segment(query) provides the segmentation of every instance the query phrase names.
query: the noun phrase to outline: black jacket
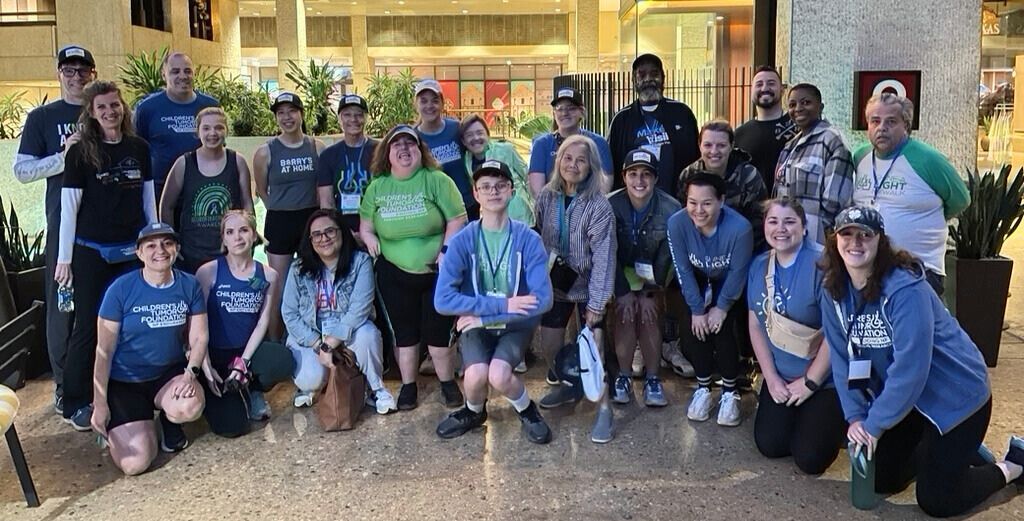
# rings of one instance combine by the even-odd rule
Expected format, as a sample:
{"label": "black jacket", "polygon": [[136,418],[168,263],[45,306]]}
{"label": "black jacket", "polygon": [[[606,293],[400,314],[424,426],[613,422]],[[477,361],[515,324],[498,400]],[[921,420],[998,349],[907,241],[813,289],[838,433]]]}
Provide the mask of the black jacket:
{"label": "black jacket", "polygon": [[[661,123],[668,135],[672,156],[671,164],[659,164],[658,187],[668,194],[678,194],[677,180],[679,175],[686,166],[699,159],[698,128],[696,119],[690,108],[684,103],[668,98],[663,98],[656,110],[648,113]],[[621,175],[622,165],[627,154],[638,147],[636,143],[636,134],[644,125],[643,111],[637,100],[615,114],[609,127],[608,140],[611,151],[615,170],[613,189],[624,187]]]}

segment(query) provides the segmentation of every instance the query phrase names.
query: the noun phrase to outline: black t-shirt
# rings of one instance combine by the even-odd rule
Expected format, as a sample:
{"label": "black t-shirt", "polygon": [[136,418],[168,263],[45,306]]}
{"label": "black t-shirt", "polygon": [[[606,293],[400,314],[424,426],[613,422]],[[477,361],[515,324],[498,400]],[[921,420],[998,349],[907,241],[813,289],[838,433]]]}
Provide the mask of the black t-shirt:
{"label": "black t-shirt", "polygon": [[[83,107],[68,103],[61,98],[31,111],[27,117],[19,145],[18,154],[33,156],[37,158],[44,158],[63,151],[65,140],[77,131],[78,125],[77,121]],[[46,178],[47,184],[45,196],[45,210],[48,218],[58,219],[60,211],[60,192],[62,185],[62,175],[57,175]]]}
{"label": "black t-shirt", "polygon": [[335,209],[341,211],[343,224],[350,230],[357,231],[359,226],[358,205],[355,209],[343,207],[342,194],[362,194],[372,179],[371,161],[379,142],[368,137],[363,145],[358,147],[350,147],[344,140],[340,140],[324,149],[318,157],[316,174],[317,186],[332,186],[335,200]]}
{"label": "black t-shirt", "polygon": [[765,121],[751,120],[738,127],[735,131],[735,146],[750,154],[752,163],[761,174],[769,194],[773,193],[774,175],[779,155],[786,143],[798,133],[798,129],[788,115],[784,113],[779,119]]}
{"label": "black t-shirt", "polygon": [[146,224],[143,201],[143,182],[152,180],[148,143],[140,138],[126,136],[117,144],[101,143],[100,152],[102,167],[97,169],[84,160],[81,146],[73,145],[66,156],[63,186],[67,188],[77,188],[83,191],[77,218],[76,237],[103,244],[121,243],[135,240],[140,229]]}

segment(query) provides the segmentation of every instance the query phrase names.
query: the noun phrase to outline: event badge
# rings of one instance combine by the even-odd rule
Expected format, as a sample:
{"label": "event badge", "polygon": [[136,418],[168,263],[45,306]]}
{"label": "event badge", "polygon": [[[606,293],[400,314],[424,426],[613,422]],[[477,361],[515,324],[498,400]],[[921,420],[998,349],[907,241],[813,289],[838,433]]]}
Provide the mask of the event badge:
{"label": "event badge", "polygon": [[[507,295],[503,292],[499,291],[489,291],[485,294],[489,297],[499,298],[504,299],[508,299]],[[503,330],[507,327],[505,323],[495,323],[495,324],[486,325],[485,329],[490,330]]]}
{"label": "event badge", "polygon": [[655,281],[654,274],[653,265],[649,263],[640,261],[636,261],[634,264],[634,269],[637,275],[645,281],[647,282],[654,283]]}
{"label": "event badge", "polygon": [[871,359],[860,360],[854,359],[850,361],[848,377],[848,388],[862,390],[868,388],[871,374]]}
{"label": "event badge", "polygon": [[335,318],[331,317],[326,317],[322,319],[321,325],[321,329],[325,335],[333,336],[337,336],[337,332],[341,325],[341,321]]}
{"label": "event badge", "polygon": [[357,214],[360,206],[361,194],[346,194],[342,193],[340,197],[340,209],[342,214],[346,215]]}

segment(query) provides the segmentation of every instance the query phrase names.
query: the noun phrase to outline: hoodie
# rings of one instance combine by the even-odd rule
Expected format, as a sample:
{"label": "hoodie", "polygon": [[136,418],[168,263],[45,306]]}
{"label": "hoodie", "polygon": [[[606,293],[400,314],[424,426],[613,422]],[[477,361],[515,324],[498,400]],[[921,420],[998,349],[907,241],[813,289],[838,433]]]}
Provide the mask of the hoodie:
{"label": "hoodie", "polygon": [[[925,280],[923,268],[919,265],[913,270],[896,268],[884,276],[880,300],[866,303],[860,313],[855,313],[861,297],[850,285],[846,298],[836,302],[827,290],[821,292],[822,319],[827,342],[830,347],[834,380],[847,422],[863,421],[867,431],[876,438],[899,423],[913,408],[927,418],[943,436],[975,413],[989,400],[991,394],[986,367],[978,348],[944,307]],[[871,359],[870,393],[874,396],[871,401],[861,390],[851,390],[848,384],[850,349],[860,351],[859,357]]]}
{"label": "hoodie", "polygon": [[[745,217],[751,224],[754,235],[754,252],[760,252],[766,250],[763,229],[763,217],[760,203],[767,199],[769,195],[762,176],[751,162],[749,153],[734,147],[728,158],[725,171],[726,193],[725,203]],[[693,174],[699,171],[707,171],[703,159],[698,159],[683,170],[679,177],[679,200],[685,204],[686,198],[682,191],[686,180]]]}

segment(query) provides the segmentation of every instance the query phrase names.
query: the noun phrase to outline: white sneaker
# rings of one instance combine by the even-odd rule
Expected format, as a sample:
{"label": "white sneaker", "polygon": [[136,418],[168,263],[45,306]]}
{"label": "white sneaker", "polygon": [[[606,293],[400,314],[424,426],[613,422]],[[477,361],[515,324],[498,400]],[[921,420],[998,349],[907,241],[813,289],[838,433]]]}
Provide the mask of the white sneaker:
{"label": "white sneaker", "polygon": [[293,401],[294,407],[299,408],[306,407],[310,407],[313,403],[313,392],[307,392],[296,390]]}
{"label": "white sneaker", "polygon": [[639,378],[645,375],[645,371],[644,362],[642,354],[638,347],[634,352],[633,360],[631,365],[633,378]]}
{"label": "white sneaker", "polygon": [[687,416],[690,420],[697,421],[705,421],[709,419],[709,414],[713,404],[710,389],[703,387],[698,387],[694,394],[688,409]]}
{"label": "white sneaker", "polygon": [[674,373],[685,378],[695,378],[695,371],[691,363],[685,357],[678,348],[676,343],[665,342],[662,347],[662,360],[668,364]]}
{"label": "white sneaker", "polygon": [[528,368],[525,359],[521,361],[514,368],[514,372],[518,374],[523,374],[527,372]]}
{"label": "white sneaker", "polygon": [[381,415],[385,415],[389,413],[397,410],[397,405],[394,398],[385,387],[382,388],[374,392],[375,398],[375,405],[377,413]]}
{"label": "white sneaker", "polygon": [[722,426],[738,426],[741,422],[739,404],[741,399],[739,393],[734,391],[723,392],[720,401],[717,423]]}

